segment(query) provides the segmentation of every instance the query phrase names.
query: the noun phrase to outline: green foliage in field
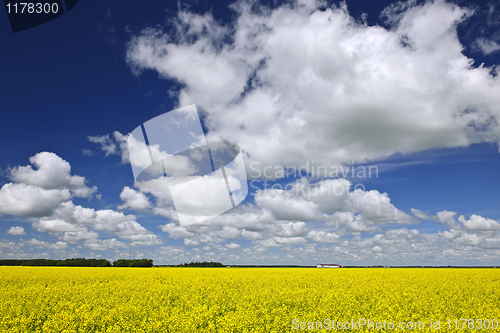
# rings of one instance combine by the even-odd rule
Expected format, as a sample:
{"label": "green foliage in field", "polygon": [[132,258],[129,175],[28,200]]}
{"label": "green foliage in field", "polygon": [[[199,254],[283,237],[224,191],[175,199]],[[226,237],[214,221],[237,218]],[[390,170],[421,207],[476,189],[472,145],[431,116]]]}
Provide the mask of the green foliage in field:
{"label": "green foliage in field", "polygon": [[222,263],[216,262],[202,262],[194,261],[196,262],[184,263],[178,266],[182,267],[225,267]]}
{"label": "green foliage in field", "polygon": [[26,259],[22,260],[12,259],[6,259],[0,260],[0,266],[60,266],[83,267],[110,267],[111,263],[105,259],[95,259],[75,258],[70,259],[61,260],[45,259]]}
{"label": "green foliage in field", "polygon": [[118,260],[113,262],[113,266],[116,267],[152,267],[153,265],[153,260],[151,259],[131,259],[133,260],[125,259],[120,259]]}

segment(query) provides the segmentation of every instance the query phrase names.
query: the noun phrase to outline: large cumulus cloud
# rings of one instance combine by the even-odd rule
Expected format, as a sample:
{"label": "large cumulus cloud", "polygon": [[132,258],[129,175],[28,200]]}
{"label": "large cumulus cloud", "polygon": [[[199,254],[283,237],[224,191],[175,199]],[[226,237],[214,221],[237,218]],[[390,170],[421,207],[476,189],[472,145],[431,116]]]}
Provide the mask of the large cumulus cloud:
{"label": "large cumulus cloud", "polygon": [[233,29],[214,20],[210,14],[200,15],[187,12],[179,12],[176,31],[164,31],[160,28],[150,28],[133,37],[128,46],[127,59],[134,71],[155,70],[162,77],[176,80],[184,85],[177,96],[179,105],[195,104],[206,113],[211,139],[222,139],[238,143],[247,154],[248,160],[270,165],[302,166],[306,160],[313,160],[319,165],[333,165],[373,160],[399,152],[407,153],[442,147],[457,147],[479,142],[499,142],[500,84],[492,68],[473,66],[473,61],[462,53],[464,48],[457,35],[457,26],[473,14],[472,10],[438,0],[417,4],[410,2],[393,5],[382,12],[388,27],[369,26],[352,18],[345,6],[333,7],[320,11],[318,2],[291,2],[272,10],[251,10],[252,6],[240,1],[231,7],[238,13]]}
{"label": "large cumulus cloud", "polygon": [[87,180],[83,176],[71,175],[71,167],[69,163],[54,153],[48,152],[41,152],[29,158],[32,165],[24,166],[17,166],[10,170],[9,178],[13,181],[2,186],[0,190],[0,214],[5,214],[30,217],[43,216],[48,215],[62,203],[67,201],[74,197],[91,197],[93,193],[97,190],[97,187],[88,187],[86,184]]}

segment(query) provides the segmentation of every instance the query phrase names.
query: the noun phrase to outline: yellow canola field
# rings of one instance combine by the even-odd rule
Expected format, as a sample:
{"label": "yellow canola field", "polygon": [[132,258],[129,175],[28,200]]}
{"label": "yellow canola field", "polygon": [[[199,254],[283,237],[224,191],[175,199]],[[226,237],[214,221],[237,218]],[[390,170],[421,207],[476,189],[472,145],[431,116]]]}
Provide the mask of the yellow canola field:
{"label": "yellow canola field", "polygon": [[[376,268],[372,269],[256,268],[83,268],[57,267],[0,267],[0,332],[227,332],[350,332],[433,332],[498,331],[493,328],[500,318],[500,269],[424,269]],[[397,325],[421,322],[425,326],[400,329]],[[358,325],[364,320],[372,322],[372,327]],[[431,320],[435,326],[439,319],[440,329],[431,328]],[[343,323],[354,324],[348,331]],[[392,330],[386,326],[391,322],[396,326]]]}

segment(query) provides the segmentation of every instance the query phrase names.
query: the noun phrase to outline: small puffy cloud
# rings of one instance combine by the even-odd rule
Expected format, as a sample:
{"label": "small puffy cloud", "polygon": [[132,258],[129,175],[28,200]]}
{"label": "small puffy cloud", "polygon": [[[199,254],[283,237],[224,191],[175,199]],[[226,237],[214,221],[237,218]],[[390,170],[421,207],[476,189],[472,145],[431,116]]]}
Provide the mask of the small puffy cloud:
{"label": "small puffy cloud", "polygon": [[31,166],[17,166],[11,170],[10,179],[16,182],[34,186],[47,190],[62,189],[70,190],[74,196],[81,197],[90,197],[97,189],[96,187],[90,188],[85,185],[86,181],[84,177],[71,175],[71,167],[69,163],[53,153],[47,152],[41,152],[30,158],[31,163],[36,169]]}
{"label": "small puffy cloud", "polygon": [[304,244],[308,242],[307,241],[304,237],[274,237],[274,241],[279,244],[292,245]]}
{"label": "small puffy cloud", "polygon": [[298,237],[307,235],[309,233],[309,229],[306,227],[306,223],[304,222],[297,222],[295,223],[281,224],[279,230],[272,231],[273,234],[277,236],[284,237]]}
{"label": "small puffy cloud", "polygon": [[116,238],[111,238],[113,239],[99,240],[97,239],[90,241],[84,243],[84,246],[89,248],[93,250],[99,250],[99,251],[116,248],[126,248],[127,244],[124,243],[115,239]]}
{"label": "small puffy cloud", "polygon": [[414,222],[412,218],[392,205],[387,193],[381,193],[375,190],[368,191],[364,191],[360,189],[356,189],[350,196],[350,200],[354,211],[361,211],[364,220],[372,223],[387,224],[391,223],[404,224],[410,224]]}
{"label": "small puffy cloud", "polygon": [[438,232],[438,235],[445,238],[449,240],[454,239],[460,236],[461,232],[458,230],[452,229],[448,231],[447,230],[440,232]]}
{"label": "small puffy cloud", "polygon": [[86,156],[90,156],[89,157],[94,155],[94,152],[92,150],[86,149],[81,149],[82,154]]}
{"label": "small puffy cloud", "polygon": [[12,241],[9,241],[4,239],[0,239],[0,250],[5,249],[14,249],[16,247],[16,243]]}
{"label": "small puffy cloud", "polygon": [[279,245],[274,239],[264,239],[266,240],[261,240],[255,241],[255,244],[257,244],[264,248],[269,248],[280,247],[280,243]]}
{"label": "small puffy cloud", "polygon": [[105,153],[106,156],[113,155],[118,155],[122,158],[122,163],[128,163],[129,159],[127,143],[127,135],[124,135],[117,131],[116,131],[110,136],[109,134],[97,136],[88,136],[88,140],[99,145],[101,150]]}
{"label": "small puffy cloud", "polygon": [[[196,164],[189,156],[179,155],[172,155],[162,150],[159,144],[151,144],[148,146],[141,140],[140,140],[131,134],[127,137],[123,136],[118,132],[114,132],[115,137],[120,136],[127,139],[127,147],[129,155],[129,159],[132,165],[138,167],[142,170],[151,166],[151,155],[156,162],[168,158],[168,163],[162,163],[163,171],[170,175],[177,177],[182,177],[194,174],[197,170]],[[124,158],[122,152],[122,160]],[[163,180],[160,181],[164,184]]]}
{"label": "small puffy cloud", "polygon": [[224,240],[216,236],[211,236],[203,234],[199,234],[201,235],[198,235],[197,240],[202,243],[220,243],[224,241]]}
{"label": "small puffy cloud", "polygon": [[158,250],[161,254],[169,256],[169,257],[174,256],[182,255],[185,251],[185,250],[183,247],[179,246],[162,246],[164,247],[159,247]]}
{"label": "small puffy cloud", "polygon": [[225,244],[225,247],[229,249],[238,249],[242,247],[238,244],[233,242],[234,243]]}
{"label": "small puffy cloud", "polygon": [[146,233],[138,233],[127,235],[119,235],[120,238],[129,241],[131,246],[151,246],[163,244],[163,241],[160,240],[157,235],[148,232]]}
{"label": "small puffy cloud", "polygon": [[469,220],[466,220],[462,214],[457,220],[462,223],[466,229],[478,231],[498,230],[500,229],[500,225],[497,221],[474,214],[471,215]]}
{"label": "small puffy cloud", "polygon": [[88,136],[89,141],[100,145],[101,150],[105,152],[106,156],[116,154],[118,153],[117,146],[114,141],[110,138],[109,134],[105,135],[97,136]]}
{"label": "small puffy cloud", "polygon": [[154,206],[153,211],[154,214],[162,216],[170,220],[174,221],[178,221],[177,213],[173,207],[155,207]]}
{"label": "small puffy cloud", "polygon": [[262,239],[263,237],[260,233],[251,231],[243,230],[242,233],[242,237],[246,239],[251,240]]}
{"label": "small puffy cloud", "polygon": [[20,216],[33,217],[50,216],[53,212],[60,204],[69,200],[73,197],[89,197],[98,189],[95,186],[91,188],[86,186],[86,178],[79,176],[71,175],[71,167],[69,163],[53,153],[47,152],[42,152],[30,157],[31,166],[17,166],[12,169],[8,175],[13,182],[3,185],[0,191],[0,214],[7,214]]}
{"label": "small puffy cloud", "polygon": [[412,207],[411,212],[416,218],[423,219],[427,220],[431,219],[428,214],[417,209],[413,208]]}
{"label": "small puffy cloud", "polygon": [[159,226],[163,232],[168,232],[170,238],[175,238],[173,239],[182,238],[192,238],[196,235],[195,234],[189,231],[184,227],[182,226],[178,226],[172,223],[168,224]]}
{"label": "small puffy cloud", "polygon": [[45,249],[56,250],[65,250],[68,246],[66,242],[61,241],[57,241],[57,242],[53,244],[48,242],[38,240],[34,238],[32,239],[27,241],[23,241],[21,245],[27,245],[32,247]]}
{"label": "small puffy cloud", "polygon": [[454,217],[457,213],[455,212],[443,210],[444,211],[437,212],[435,218],[438,222],[443,224],[447,226],[451,229],[455,228],[456,229],[459,227],[457,222],[455,221]]}
{"label": "small puffy cloud", "polygon": [[242,231],[237,228],[230,226],[223,226],[222,229],[214,231],[208,233],[209,235],[219,237],[223,239],[231,239],[240,238],[242,235]]}
{"label": "small puffy cloud", "polygon": [[340,241],[340,236],[335,233],[330,233],[323,231],[319,231],[311,230],[307,236],[311,241],[321,243],[339,243]]}
{"label": "small puffy cloud", "polygon": [[232,226],[238,229],[243,229],[254,232],[256,231],[269,229],[269,224],[275,224],[276,221],[270,212],[251,205],[245,206],[240,205],[235,208],[221,215],[212,218],[206,221],[206,225],[221,226]]}
{"label": "small puffy cloud", "polygon": [[59,206],[61,202],[69,200],[72,197],[70,191],[66,189],[45,189],[31,185],[22,184],[6,183],[0,190],[0,214],[7,214],[19,216],[33,217],[50,215],[54,209],[55,209]]}
{"label": "small puffy cloud", "polygon": [[72,232],[82,228],[83,227],[73,224],[69,223],[64,220],[56,218],[54,219],[44,218],[37,221],[32,224],[33,229],[39,232],[49,232],[53,233]]}
{"label": "small puffy cloud", "polygon": [[58,237],[62,240],[68,243],[73,244],[81,242],[85,242],[94,241],[98,239],[99,238],[99,234],[93,231],[89,231],[87,228],[83,227],[79,227],[78,230],[74,231],[68,231],[63,233]]}
{"label": "small puffy cloud", "polygon": [[121,209],[130,209],[140,211],[146,210],[151,208],[151,204],[149,200],[144,193],[139,192],[126,186],[125,186],[120,194],[120,198],[124,203],[116,208]]}
{"label": "small puffy cloud", "polygon": [[378,226],[370,224],[363,220],[362,214],[355,214],[351,212],[337,212],[332,214],[329,221],[328,220],[327,225],[332,225],[336,227],[337,232],[346,233],[351,233],[368,232],[373,233],[381,230]]}
{"label": "small puffy cloud", "polygon": [[287,192],[280,190],[271,190],[267,191],[262,191],[255,197],[255,201],[258,206],[271,211],[275,219],[280,220],[300,220],[298,221],[317,219],[318,217],[318,205],[314,202],[298,197],[287,195]]}
{"label": "small puffy cloud", "polygon": [[414,229],[409,230],[405,228],[401,228],[399,229],[387,230],[385,234],[388,239],[390,239],[413,238],[419,234],[418,230]]}
{"label": "small puffy cloud", "polygon": [[66,242],[60,241],[58,241],[54,244],[53,244],[52,248],[55,248],[57,250],[63,250],[67,248],[68,247]]}
{"label": "small puffy cloud", "polygon": [[23,227],[18,226],[14,227],[14,226],[7,230],[6,234],[13,235],[24,235],[25,233],[25,231]]}
{"label": "small puffy cloud", "polygon": [[198,241],[186,238],[184,240],[184,245],[191,246],[195,246],[201,244]]}
{"label": "small puffy cloud", "polygon": [[482,245],[485,241],[486,237],[484,236],[480,236],[478,235],[465,232],[462,232],[459,237],[449,240],[453,243],[463,245],[475,246]]}

